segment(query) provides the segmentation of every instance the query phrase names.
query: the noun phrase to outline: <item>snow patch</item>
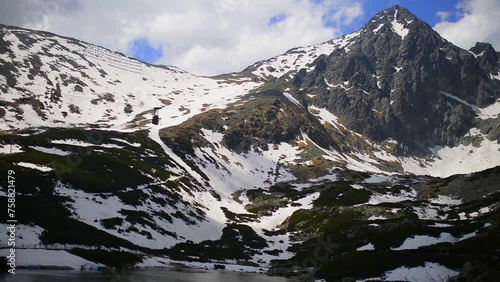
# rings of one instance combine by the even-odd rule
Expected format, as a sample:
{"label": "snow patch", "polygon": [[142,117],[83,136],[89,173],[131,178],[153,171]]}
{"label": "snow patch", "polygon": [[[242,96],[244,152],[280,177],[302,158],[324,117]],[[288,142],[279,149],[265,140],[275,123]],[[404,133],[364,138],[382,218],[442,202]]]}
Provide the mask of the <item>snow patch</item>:
{"label": "snow patch", "polygon": [[402,40],[404,39],[409,32],[409,29],[405,28],[404,24],[398,22],[397,20],[397,16],[398,10],[396,10],[395,13],[393,20],[391,23],[392,25],[392,30],[400,36]]}
{"label": "snow patch", "polygon": [[[16,247],[28,247],[40,244],[40,236],[44,230],[44,229],[37,225],[33,225],[17,224],[16,227]],[[0,239],[0,245],[7,245],[7,236],[2,236]],[[0,224],[0,230],[6,230],[11,225],[5,224]]]}
{"label": "snow patch", "polygon": [[379,26],[372,31],[374,32],[372,33],[377,34],[380,29],[386,24],[382,23],[380,24],[379,25]]}
{"label": "snow patch", "polygon": [[0,154],[11,154],[20,153],[24,152],[21,146],[16,144],[1,144],[0,147]]}
{"label": "snow patch", "polygon": [[341,126],[343,127],[339,121],[338,117],[331,113],[331,112],[324,108],[320,108],[313,106],[309,106],[308,108],[309,112],[310,112],[320,119],[321,123],[323,124],[328,123],[335,127],[336,129],[340,129],[340,125]]}
{"label": "snow patch", "polygon": [[[51,266],[70,267],[76,270],[79,270],[81,266],[87,263],[93,264],[93,262],[86,260],[82,258],[69,253],[67,251],[57,250],[29,249],[16,249],[16,266]],[[0,249],[0,255],[7,256],[9,251],[8,249]]]}
{"label": "snow patch", "polygon": [[386,220],[387,218],[383,216],[377,216],[373,215],[375,216],[371,216],[367,219],[370,221],[379,220]]}
{"label": "snow patch", "polygon": [[396,203],[404,201],[413,201],[417,195],[416,191],[412,189],[410,192],[406,191],[403,191],[397,196],[389,194],[378,194],[371,195],[370,200],[369,198],[368,204],[373,205],[377,205],[381,203]]}
{"label": "snow patch", "polygon": [[46,166],[31,163],[23,162],[18,162],[20,163],[16,163],[16,165],[27,168],[38,170],[44,172],[52,171],[54,169]]}
{"label": "snow patch", "polygon": [[417,235],[406,239],[400,247],[396,248],[390,248],[393,250],[400,250],[417,249],[421,247],[426,246],[447,242],[450,243],[454,243],[474,237],[476,234],[476,232],[469,233],[459,238],[456,238],[449,233],[445,232],[442,232],[439,237],[433,237],[425,235]]}
{"label": "snow patch", "polygon": [[460,271],[453,270],[436,263],[426,262],[424,266],[412,267],[408,267],[404,266],[387,272],[381,277],[371,278],[363,280],[361,281],[371,281],[375,280],[392,281],[409,281],[413,282],[430,281],[444,281],[451,277],[458,275]]}
{"label": "snow patch", "polygon": [[485,52],[485,50],[484,50],[478,54],[473,53],[475,52],[469,51],[468,52],[470,53],[476,58],[483,56]]}
{"label": "snow patch", "polygon": [[472,109],[480,119],[484,119],[495,118],[500,114],[500,100],[498,100],[493,104],[489,106],[484,108],[480,108],[452,94],[443,91],[439,91],[439,93],[460,103]]}
{"label": "snow patch", "polygon": [[432,149],[435,153],[435,158],[428,161],[411,158],[406,158],[400,159],[404,171],[419,175],[428,175],[442,178],[457,174],[465,174],[480,171],[500,165],[500,145],[498,142],[489,140],[484,137],[479,148],[472,145],[461,145],[454,147],[436,147]]}
{"label": "snow patch", "polygon": [[290,94],[286,92],[283,92],[283,94],[289,101],[298,106],[301,108],[303,108],[302,104],[295,98]]}
{"label": "snow patch", "polygon": [[462,204],[462,200],[460,199],[454,199],[448,196],[439,195],[438,198],[431,199],[430,202],[436,204],[442,205],[453,206]]}
{"label": "snow patch", "polygon": [[111,148],[123,149],[125,147],[114,144],[96,144],[85,142],[80,140],[72,139],[69,139],[65,140],[52,140],[51,143],[54,144],[60,144],[76,146],[85,147],[89,147],[94,146],[98,147]]}
{"label": "snow patch", "polygon": [[362,246],[358,248],[357,247],[357,251],[373,250],[375,250],[374,245],[371,243],[368,244],[363,246]]}
{"label": "snow patch", "polygon": [[139,147],[142,145],[139,143],[131,143],[125,140],[117,138],[110,138],[110,140],[112,140],[120,142],[128,145],[134,147]]}
{"label": "snow patch", "polygon": [[38,146],[30,146],[30,148],[34,149],[34,150],[48,154],[51,154],[61,156],[66,156],[72,153],[67,151],[66,151],[55,148],[49,148]]}

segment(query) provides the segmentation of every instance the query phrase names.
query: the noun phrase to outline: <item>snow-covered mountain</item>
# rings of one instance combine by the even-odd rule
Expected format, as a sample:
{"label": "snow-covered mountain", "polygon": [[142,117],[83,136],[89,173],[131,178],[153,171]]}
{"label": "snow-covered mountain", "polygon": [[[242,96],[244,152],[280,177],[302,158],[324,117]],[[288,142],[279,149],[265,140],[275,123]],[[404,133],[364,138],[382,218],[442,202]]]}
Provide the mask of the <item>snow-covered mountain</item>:
{"label": "snow-covered mountain", "polygon": [[150,111],[155,107],[163,107],[166,114],[161,120],[160,126],[164,127],[176,125],[207,109],[224,107],[260,84],[246,77],[235,75],[225,79],[207,78],[193,75],[174,67],[152,66],[100,47],[73,39],[60,37],[52,34],[11,27],[2,26],[2,52],[0,56],[2,67],[2,90],[3,114],[2,130],[16,130],[33,127],[68,127],[92,125],[122,130],[129,128],[138,129],[145,128],[143,123],[150,118]]}
{"label": "snow-covered mountain", "polygon": [[[73,267],[90,261],[109,266],[164,266],[175,262],[212,268],[215,262],[225,264],[227,268],[267,271],[287,276],[315,274],[333,281],[341,277],[352,277],[353,273],[333,274],[326,270],[334,264],[344,265],[354,258],[365,260],[376,254],[394,258],[428,248],[430,255],[378,266],[358,277],[366,278],[405,272],[399,266],[450,276],[481,249],[474,244],[481,238],[496,239],[489,231],[498,229],[498,168],[500,161],[500,55],[489,44],[479,43],[468,51],[452,45],[403,7],[395,6],[374,16],[360,31],[316,45],[292,49],[281,55],[253,64],[241,72],[211,77],[195,76],[172,66],[153,66],[91,44],[53,34],[0,25],[0,168],[16,170],[19,231],[18,246],[34,246],[19,252],[20,263],[49,265],[71,260]],[[318,260],[313,253],[319,241],[333,239],[341,250]],[[465,248],[463,259],[452,262],[436,254],[440,251],[453,252],[456,246]],[[159,125],[150,124],[154,107],[161,107]],[[7,182],[0,182],[2,197],[7,197]],[[316,262],[312,273],[305,262],[312,257]],[[53,260],[35,261],[45,251]],[[48,246],[57,250],[39,250]]]}

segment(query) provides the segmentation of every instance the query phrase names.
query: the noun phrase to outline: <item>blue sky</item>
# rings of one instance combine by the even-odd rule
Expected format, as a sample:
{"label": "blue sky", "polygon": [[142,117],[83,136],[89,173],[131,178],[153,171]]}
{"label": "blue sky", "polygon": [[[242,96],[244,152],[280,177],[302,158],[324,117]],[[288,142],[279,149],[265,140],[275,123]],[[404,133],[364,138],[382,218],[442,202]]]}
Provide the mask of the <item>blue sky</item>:
{"label": "blue sky", "polygon": [[155,48],[146,38],[141,38],[132,42],[132,45],[129,52],[129,55],[141,61],[149,63],[155,63],[162,58],[163,54],[163,49],[159,46]]}
{"label": "blue sky", "polygon": [[[377,13],[396,4],[408,9],[421,19],[433,26],[441,20],[437,12],[450,12],[450,16],[447,20],[452,22],[457,19],[454,12],[459,1],[455,0],[378,0],[362,0],[363,16],[356,19],[349,25],[344,26],[340,29],[342,34],[354,32],[359,29]],[[163,57],[163,51],[161,47],[154,48],[146,38],[140,38],[133,42],[131,50],[129,54],[138,59],[150,63],[155,63]],[[287,14],[278,14],[269,18],[268,25],[271,27],[283,22],[287,19]],[[325,19],[325,27],[333,26],[336,24]],[[310,0],[320,6],[325,0]]]}
{"label": "blue sky", "polygon": [[407,8],[418,17],[427,22],[447,40],[462,48],[469,49],[478,41],[491,43],[496,50],[500,50],[500,23],[498,16],[500,9],[500,0],[212,0],[208,1],[194,0],[150,0],[146,1],[130,0],[73,0],[69,1],[51,0],[28,0],[0,1],[0,23],[47,31],[75,38],[121,52],[145,62],[176,66],[193,74],[210,75],[240,71],[253,63],[281,54],[294,47],[317,44],[359,29],[377,13],[396,4]]}
{"label": "blue sky", "polygon": [[357,30],[363,26],[367,22],[377,13],[392,6],[392,5],[396,4],[406,8],[422,20],[433,26],[440,21],[440,17],[436,14],[439,12],[446,12],[444,11],[452,12],[447,21],[456,21],[453,11],[456,11],[456,5],[460,2],[455,0],[379,0],[365,0],[363,2],[364,16],[359,23],[349,27],[346,27],[345,32],[351,32]]}

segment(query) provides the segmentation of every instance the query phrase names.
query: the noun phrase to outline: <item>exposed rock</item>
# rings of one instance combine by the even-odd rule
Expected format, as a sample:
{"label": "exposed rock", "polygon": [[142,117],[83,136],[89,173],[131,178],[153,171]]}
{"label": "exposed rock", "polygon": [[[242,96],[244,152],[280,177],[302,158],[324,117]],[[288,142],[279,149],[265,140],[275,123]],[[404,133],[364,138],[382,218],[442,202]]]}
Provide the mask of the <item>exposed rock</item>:
{"label": "exposed rock", "polygon": [[[421,21],[407,10],[398,6],[377,14],[363,29],[360,34],[348,48],[340,49],[326,56],[321,56],[314,61],[315,69],[307,73],[301,70],[295,77],[293,82],[305,99],[311,104],[326,108],[336,115],[342,117],[348,127],[376,141],[381,141],[390,138],[403,142],[414,153],[427,151],[421,144],[429,144],[453,146],[459,144],[461,136],[465,135],[473,125],[476,114],[471,107],[441,93],[446,92],[479,107],[488,106],[500,97],[500,81],[491,79],[489,75],[499,69],[498,55],[489,44],[478,43],[470,52],[459,48],[446,41],[427,24]],[[393,21],[399,23],[406,34],[404,37],[394,31]],[[498,139],[498,132],[487,133],[489,138]],[[313,99],[306,97],[308,93],[320,94]],[[482,127],[495,126],[488,122]]]}

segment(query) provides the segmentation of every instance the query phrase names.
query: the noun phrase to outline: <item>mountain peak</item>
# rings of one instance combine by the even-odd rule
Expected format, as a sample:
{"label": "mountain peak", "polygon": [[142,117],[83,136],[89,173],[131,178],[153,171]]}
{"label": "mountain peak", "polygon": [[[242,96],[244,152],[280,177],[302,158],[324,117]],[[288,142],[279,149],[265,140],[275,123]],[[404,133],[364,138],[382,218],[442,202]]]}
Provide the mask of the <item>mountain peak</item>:
{"label": "mountain peak", "polygon": [[416,16],[407,9],[398,5],[393,5],[392,7],[387,9],[380,12],[376,15],[365,25],[364,29],[372,32],[376,34],[380,32],[386,32],[391,30],[402,38],[403,40],[413,27],[416,26],[416,23],[421,22]]}
{"label": "mountain peak", "polygon": [[398,20],[405,20],[409,21],[418,20],[418,17],[415,15],[409,10],[405,8],[398,5],[393,5],[392,7],[380,12],[388,16],[393,19],[395,18]]}

